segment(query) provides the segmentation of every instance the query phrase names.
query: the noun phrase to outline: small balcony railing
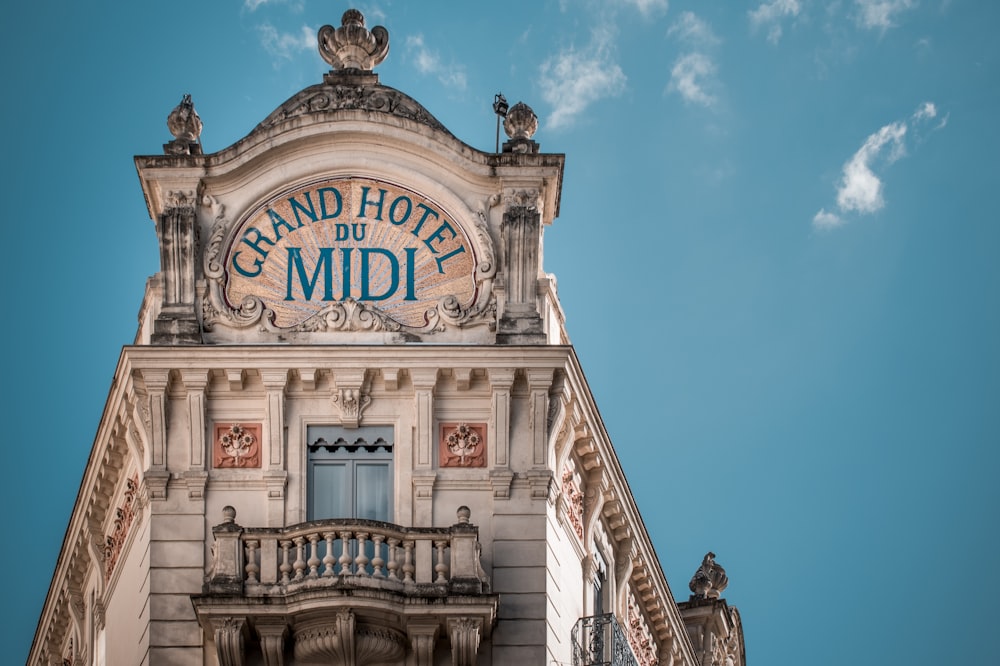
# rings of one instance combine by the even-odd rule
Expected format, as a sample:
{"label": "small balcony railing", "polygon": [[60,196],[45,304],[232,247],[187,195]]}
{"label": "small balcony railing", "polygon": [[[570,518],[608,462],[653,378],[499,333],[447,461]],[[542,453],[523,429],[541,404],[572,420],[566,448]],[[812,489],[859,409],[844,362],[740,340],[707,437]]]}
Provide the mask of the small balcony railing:
{"label": "small balcony railing", "polygon": [[313,521],[280,528],[242,527],[235,522],[235,511],[228,507],[224,511],[224,522],[214,528],[213,562],[206,586],[206,593],[238,594],[249,597],[282,596],[303,589],[330,587],[368,587],[422,595],[479,594],[490,591],[488,581],[481,566],[477,527],[469,523],[469,510],[462,506],[458,512],[458,523],[450,527],[432,528],[413,528],[377,521],[350,519],[333,519]]}
{"label": "small balcony railing", "polygon": [[573,666],[638,666],[638,662],[631,649],[624,632],[618,623],[614,615],[609,613],[581,618],[575,625],[572,631]]}

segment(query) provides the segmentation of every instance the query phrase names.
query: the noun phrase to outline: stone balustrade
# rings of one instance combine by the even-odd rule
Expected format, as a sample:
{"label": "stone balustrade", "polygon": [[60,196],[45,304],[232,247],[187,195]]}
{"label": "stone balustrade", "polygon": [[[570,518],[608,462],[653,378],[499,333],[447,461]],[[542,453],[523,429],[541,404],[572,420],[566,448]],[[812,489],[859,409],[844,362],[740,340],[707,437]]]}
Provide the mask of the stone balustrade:
{"label": "stone balustrade", "polygon": [[450,527],[432,528],[405,527],[379,521],[352,519],[326,519],[278,528],[243,527],[236,523],[236,510],[227,506],[223,511],[224,522],[214,528],[213,562],[205,588],[206,594],[234,594],[249,597],[284,596],[304,589],[358,587],[382,589],[420,596],[445,596],[451,594],[479,594],[490,591],[488,580],[481,566],[477,527],[469,523],[470,512],[466,506],[458,510],[458,522]]}

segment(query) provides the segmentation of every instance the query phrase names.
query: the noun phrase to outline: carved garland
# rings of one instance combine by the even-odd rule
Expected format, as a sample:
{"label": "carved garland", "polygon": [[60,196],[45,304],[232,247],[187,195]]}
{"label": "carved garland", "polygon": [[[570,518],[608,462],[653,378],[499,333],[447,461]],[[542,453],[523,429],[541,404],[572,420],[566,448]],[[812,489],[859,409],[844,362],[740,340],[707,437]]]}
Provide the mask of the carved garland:
{"label": "carved garland", "polygon": [[633,595],[629,593],[628,602],[628,620],[627,637],[633,652],[640,666],[655,666],[658,662],[656,651],[656,644],[653,639],[652,635]]}
{"label": "carved garland", "polygon": [[104,550],[104,562],[105,566],[104,577],[106,585],[110,579],[120,556],[130,528],[137,512],[138,473],[134,473],[132,477],[126,480],[126,486],[121,505],[115,511],[115,517],[112,534],[106,538]]}
{"label": "carved garland", "polygon": [[574,476],[571,470],[567,468],[563,471],[562,482],[562,492],[565,499],[567,515],[573,528],[579,539],[583,540],[584,536],[583,513],[584,495],[579,489],[575,481]]}
{"label": "carved garland", "polygon": [[275,313],[256,297],[249,297],[232,308],[225,298],[225,270],[222,259],[225,238],[234,232],[235,226],[225,215],[225,206],[214,197],[207,195],[202,200],[202,205],[210,209],[214,220],[212,230],[207,244],[203,266],[208,285],[202,301],[202,315],[204,330],[211,331],[217,325],[239,329],[257,326],[260,332],[382,331],[391,332],[407,331],[416,333],[439,332],[451,327],[494,326],[496,319],[496,299],[493,288],[496,271],[495,253],[486,222],[485,212],[481,211],[474,217],[475,234],[482,256],[476,267],[476,300],[465,309],[454,295],[443,297],[424,313],[425,323],[418,327],[404,325],[374,307],[351,298],[332,303],[298,325],[286,329],[274,325]]}

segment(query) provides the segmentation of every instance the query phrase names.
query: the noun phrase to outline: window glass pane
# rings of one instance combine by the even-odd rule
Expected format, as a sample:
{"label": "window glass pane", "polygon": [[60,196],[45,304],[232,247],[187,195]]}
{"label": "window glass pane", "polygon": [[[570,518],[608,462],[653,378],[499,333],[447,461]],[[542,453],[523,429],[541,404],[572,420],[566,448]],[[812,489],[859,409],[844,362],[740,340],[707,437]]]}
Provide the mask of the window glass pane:
{"label": "window glass pane", "polygon": [[355,517],[359,518],[386,521],[390,521],[389,510],[389,465],[384,463],[373,464],[357,462],[356,467],[356,495],[357,501]]}
{"label": "window glass pane", "polygon": [[348,468],[346,464],[312,463],[311,494],[311,505],[308,519],[313,520],[332,518],[352,517],[350,502]]}

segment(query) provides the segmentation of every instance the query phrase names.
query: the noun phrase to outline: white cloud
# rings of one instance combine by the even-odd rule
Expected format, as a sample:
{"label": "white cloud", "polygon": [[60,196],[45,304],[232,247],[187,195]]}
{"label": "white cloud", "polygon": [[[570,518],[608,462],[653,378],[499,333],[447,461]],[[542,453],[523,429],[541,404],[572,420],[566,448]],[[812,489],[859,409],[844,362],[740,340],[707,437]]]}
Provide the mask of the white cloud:
{"label": "white cloud", "polygon": [[548,121],[550,128],[569,127],[591,104],[604,98],[617,96],[624,91],[627,78],[621,68],[614,60],[611,50],[611,34],[606,33],[595,33],[592,44],[582,51],[571,47],[545,60],[541,65],[539,83],[543,98],[553,109]]}
{"label": "white cloud", "polygon": [[912,117],[914,121],[920,121],[928,119],[934,119],[937,115],[937,110],[935,105],[931,102],[924,102],[914,113]]}
{"label": "white cloud", "polygon": [[701,53],[693,52],[679,57],[671,71],[671,78],[667,91],[674,91],[681,95],[685,102],[711,107],[717,99],[706,90],[717,68],[709,57]]}
{"label": "white cloud", "polygon": [[260,7],[267,4],[288,4],[294,12],[300,12],[304,9],[303,0],[244,0],[244,8],[252,12],[256,11]]}
{"label": "white cloud", "polygon": [[835,228],[844,224],[844,219],[835,214],[828,212],[824,209],[822,209],[813,217],[813,225],[818,228],[823,229],[830,229]]}
{"label": "white cloud", "polygon": [[873,213],[883,208],[885,204],[882,192],[882,182],[872,169],[876,160],[886,153],[885,158],[887,164],[894,162],[905,154],[905,147],[903,143],[907,128],[904,122],[893,122],[868,137],[862,146],[844,166],[842,178],[837,194],[837,203],[840,210],[846,212]]}
{"label": "white cloud", "polygon": [[423,74],[435,76],[443,85],[463,92],[467,86],[467,78],[464,67],[455,64],[447,65],[442,63],[438,54],[432,51],[426,46],[422,34],[407,37],[405,43],[419,72]]}
{"label": "white cloud", "polygon": [[768,32],[767,40],[775,45],[780,39],[783,29],[781,23],[782,19],[789,16],[794,17],[798,15],[801,9],[799,0],[773,0],[769,2],[764,2],[756,9],[748,12],[751,25],[754,30],[767,27]]}
{"label": "white cloud", "polygon": [[696,16],[693,12],[684,11],[668,30],[668,36],[677,38],[690,45],[701,47],[705,47],[717,44],[720,40],[714,33],[708,23]]}
{"label": "white cloud", "polygon": [[620,0],[623,4],[633,6],[639,10],[644,16],[648,16],[656,12],[666,12],[668,8],[668,0]]}
{"label": "white cloud", "polygon": [[894,17],[900,13],[914,8],[917,0],[854,0],[858,10],[857,21],[863,27],[869,29],[879,28],[883,31],[894,26]]}
{"label": "white cloud", "polygon": [[[871,214],[884,208],[886,204],[883,192],[883,184],[879,172],[906,155],[906,138],[912,130],[937,117],[938,111],[933,102],[923,102],[908,119],[889,123],[866,138],[862,145],[844,165],[836,196],[837,213],[821,210],[813,217],[813,225],[818,228],[833,228],[845,223],[844,214]],[[933,129],[939,129],[945,125],[940,124]]]}
{"label": "white cloud", "polygon": [[285,60],[291,60],[297,52],[317,49],[317,30],[303,25],[298,34],[279,32],[272,24],[265,23],[257,26],[261,39],[262,46],[275,57]]}

